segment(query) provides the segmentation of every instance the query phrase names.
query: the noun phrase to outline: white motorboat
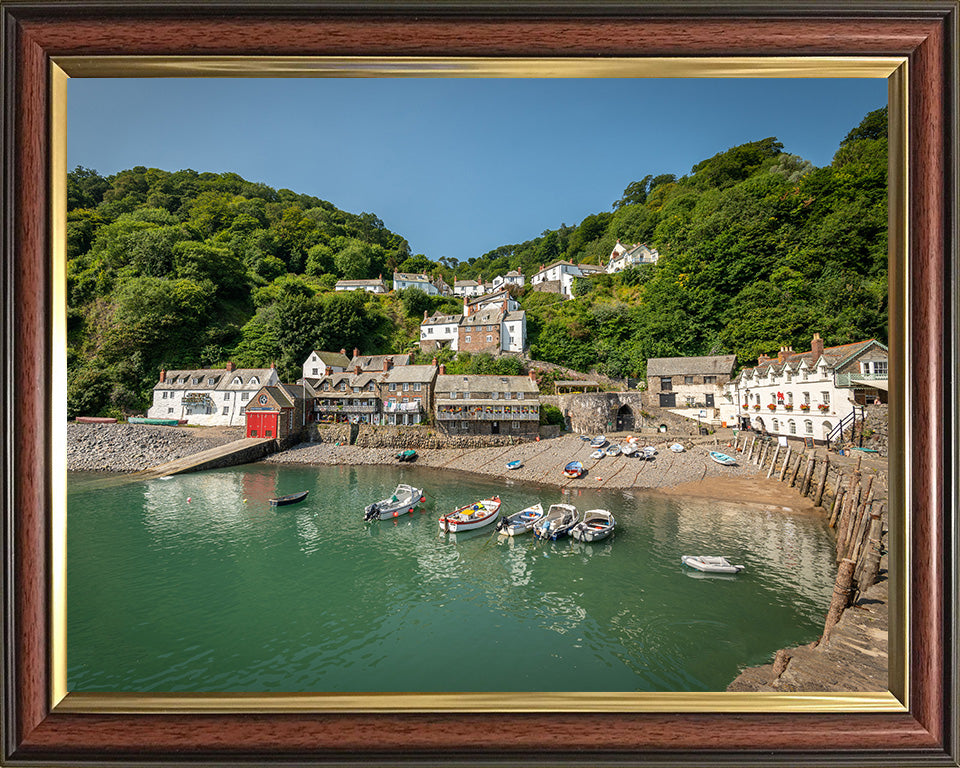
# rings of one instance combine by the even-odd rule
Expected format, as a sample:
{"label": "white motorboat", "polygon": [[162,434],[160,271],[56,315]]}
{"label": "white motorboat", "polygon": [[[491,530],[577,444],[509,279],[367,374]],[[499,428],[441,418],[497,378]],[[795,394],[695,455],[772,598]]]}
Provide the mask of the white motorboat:
{"label": "white motorboat", "polygon": [[574,540],[588,542],[600,541],[607,538],[614,532],[615,520],[612,514],[607,510],[595,509],[584,512],[582,521],[573,526],[570,531],[570,535]]}
{"label": "white motorboat", "polygon": [[502,535],[514,536],[523,534],[532,530],[535,524],[542,520],[545,515],[542,503],[537,503],[518,512],[508,516],[500,518],[497,523],[497,530]]}
{"label": "white motorboat", "polygon": [[605,445],[607,441],[605,435],[599,435],[590,439],[590,443],[591,447],[597,448],[601,448]]}
{"label": "white motorboat", "polygon": [[597,459],[602,459],[606,455],[603,449],[597,449],[590,454],[590,458]]}
{"label": "white motorboat", "polygon": [[610,457],[615,457],[621,454],[621,449],[619,444],[610,444],[605,450],[605,454]]}
{"label": "white motorboat", "polygon": [[693,556],[683,555],[681,559],[682,564],[703,572],[714,573],[734,574],[744,569],[744,565],[733,565],[726,558],[717,556]]}
{"label": "white motorboat", "polygon": [[645,460],[652,460],[657,453],[657,449],[653,446],[645,446],[642,450],[643,456]]}
{"label": "white motorboat", "polygon": [[439,525],[441,530],[447,532],[455,532],[476,529],[494,522],[498,514],[501,504],[500,498],[496,496],[467,505],[439,518]]}
{"label": "white motorboat", "polygon": [[550,506],[543,519],[534,526],[533,530],[535,538],[555,540],[568,534],[570,529],[579,521],[579,513],[575,506],[569,504],[559,503]]}
{"label": "white motorboat", "polygon": [[622,446],[621,451],[622,455],[626,457],[632,456],[638,453],[639,449],[634,443],[628,442]]}
{"label": "white motorboat", "polygon": [[676,443],[669,445],[670,451],[677,453],[685,452],[685,448],[682,444]]}
{"label": "white motorboat", "polygon": [[417,505],[425,501],[422,490],[406,484],[398,484],[392,495],[387,498],[369,505],[364,509],[364,521],[379,519],[395,518],[404,514],[411,513]]}

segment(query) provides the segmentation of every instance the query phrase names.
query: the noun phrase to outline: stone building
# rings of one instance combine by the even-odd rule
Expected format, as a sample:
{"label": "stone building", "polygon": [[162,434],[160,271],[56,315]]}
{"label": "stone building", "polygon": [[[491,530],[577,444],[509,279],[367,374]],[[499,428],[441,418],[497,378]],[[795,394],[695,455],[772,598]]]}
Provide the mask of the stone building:
{"label": "stone building", "polygon": [[390,425],[416,425],[428,420],[432,412],[434,383],[439,369],[435,365],[403,365],[391,368],[385,371],[380,381],[381,417],[380,423]]}
{"label": "stone building", "polygon": [[[736,355],[660,358],[650,358],[647,362],[647,392],[655,399],[651,403],[663,408],[691,408],[711,410],[717,408],[717,401],[722,394],[724,385],[732,379],[736,361]],[[711,412],[708,418],[713,419],[715,415]]]}
{"label": "stone building", "polygon": [[536,436],[539,431],[539,389],[532,376],[460,375],[447,375],[442,365],[434,386],[436,427],[448,435],[515,435]]}
{"label": "stone building", "polygon": [[522,353],[527,347],[526,316],[506,289],[472,299],[464,296],[463,311],[461,316],[435,314],[429,317],[425,315],[421,327],[419,344],[422,351],[431,352],[446,347],[456,351],[483,352],[498,354],[505,352]]}
{"label": "stone building", "polygon": [[343,372],[349,367],[351,361],[347,358],[345,349],[341,349],[339,353],[313,350],[302,366],[302,378],[316,378],[331,373]]}
{"label": "stone building", "polygon": [[318,378],[311,377],[303,380],[307,395],[312,404],[309,419],[314,422],[323,423],[341,423],[345,422],[375,424],[380,422],[380,407],[379,384],[384,375],[383,371],[363,371],[359,363],[352,370],[324,375]]}

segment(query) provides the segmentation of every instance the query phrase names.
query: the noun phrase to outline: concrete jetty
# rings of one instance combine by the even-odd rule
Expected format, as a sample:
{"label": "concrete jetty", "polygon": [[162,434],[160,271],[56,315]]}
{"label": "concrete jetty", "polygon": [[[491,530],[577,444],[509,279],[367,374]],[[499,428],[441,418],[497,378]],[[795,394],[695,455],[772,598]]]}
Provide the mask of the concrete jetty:
{"label": "concrete jetty", "polygon": [[192,455],[173,460],[136,473],[136,478],[147,479],[235,465],[252,462],[278,450],[277,440],[271,438],[242,438],[229,443],[211,448]]}

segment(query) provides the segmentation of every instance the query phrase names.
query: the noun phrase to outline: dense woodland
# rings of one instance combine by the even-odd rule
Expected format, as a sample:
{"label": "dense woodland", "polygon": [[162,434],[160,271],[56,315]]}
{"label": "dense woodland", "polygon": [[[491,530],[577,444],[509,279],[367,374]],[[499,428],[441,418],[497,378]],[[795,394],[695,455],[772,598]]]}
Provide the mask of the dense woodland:
{"label": "dense woodland", "polygon": [[[382,296],[332,291],[340,278],[391,278],[393,271],[438,273],[446,279],[486,279],[516,268],[527,276],[556,259],[597,264],[607,259],[616,242],[643,242],[660,251],[660,263],[576,282],[574,301],[525,288],[517,294],[527,316],[531,358],[619,377],[644,375],[647,357],[735,353],[743,365],[786,344],[804,350],[817,330],[828,346],[874,337],[887,342],[887,117],[885,108],[871,113],[844,139],[829,166],[817,169],[770,138],[737,146],[695,165],[688,176],[647,175],[630,184],[610,208],[517,245],[506,245],[463,263],[411,254],[407,241],[371,213],[349,214],[318,198],[245,180],[237,175],[135,168],[106,177],[80,166],[68,174],[68,408],[70,415],[119,414],[145,410],[160,368],[217,367],[230,360],[242,367],[278,366],[282,381],[294,381],[310,349],[358,348],[369,353],[413,351],[424,311],[460,312],[460,300],[428,296],[415,288]],[[448,369],[466,372],[520,373],[520,360],[446,354]]]}

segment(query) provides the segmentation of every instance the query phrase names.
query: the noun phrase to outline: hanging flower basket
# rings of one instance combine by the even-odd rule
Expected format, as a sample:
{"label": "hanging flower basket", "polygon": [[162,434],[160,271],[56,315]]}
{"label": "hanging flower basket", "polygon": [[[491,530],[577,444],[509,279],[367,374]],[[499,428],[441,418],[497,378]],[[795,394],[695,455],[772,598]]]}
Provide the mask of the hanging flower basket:
{"label": "hanging flower basket", "polygon": [[774,404],[768,404],[768,406],[767,406],[770,411],[775,411],[776,409],[776,405]]}
{"label": "hanging flower basket", "polygon": [[787,404],[783,406],[785,410],[790,411],[792,411],[793,407],[792,405],[788,404]]}
{"label": "hanging flower basket", "polygon": [[821,412],[825,412],[829,411],[830,406],[826,404],[820,404],[819,406],[818,404],[818,408]]}
{"label": "hanging flower basket", "polygon": [[755,411],[756,410],[759,411],[761,406],[758,404],[753,406]]}
{"label": "hanging flower basket", "polygon": [[809,411],[810,409],[810,405],[808,404],[800,404],[800,409],[804,411]]}

